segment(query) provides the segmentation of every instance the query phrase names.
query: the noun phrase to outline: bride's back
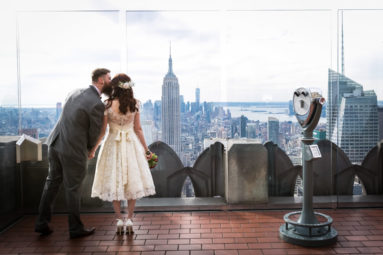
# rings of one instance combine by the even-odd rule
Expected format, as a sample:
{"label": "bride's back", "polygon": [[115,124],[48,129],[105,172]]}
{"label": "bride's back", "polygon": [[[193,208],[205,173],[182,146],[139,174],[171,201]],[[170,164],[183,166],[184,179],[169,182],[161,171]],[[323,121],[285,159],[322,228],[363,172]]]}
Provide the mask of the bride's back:
{"label": "bride's back", "polygon": [[111,106],[107,109],[108,117],[108,122],[111,126],[111,124],[126,127],[126,126],[131,127],[133,127],[134,122],[134,118],[137,112],[138,111],[132,112],[128,110],[126,114],[121,113],[119,109],[120,104],[118,100],[114,100],[111,102]]}

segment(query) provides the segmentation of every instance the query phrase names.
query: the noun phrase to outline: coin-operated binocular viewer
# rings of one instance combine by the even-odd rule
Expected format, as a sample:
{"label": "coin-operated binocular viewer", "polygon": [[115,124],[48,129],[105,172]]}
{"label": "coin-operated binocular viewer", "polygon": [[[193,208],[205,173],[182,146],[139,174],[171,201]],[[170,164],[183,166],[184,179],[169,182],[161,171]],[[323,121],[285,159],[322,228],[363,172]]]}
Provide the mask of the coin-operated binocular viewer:
{"label": "coin-operated binocular viewer", "polygon": [[[331,244],[337,241],[337,231],[331,225],[333,221],[331,217],[324,214],[313,211],[313,161],[322,157],[318,146],[313,144],[314,140],[313,135],[313,131],[317,125],[321,115],[322,107],[325,101],[320,92],[303,88],[299,88],[294,92],[293,99],[293,106],[297,120],[303,129],[302,148],[303,185],[303,200],[302,211],[298,211],[289,213],[284,216],[285,224],[280,227],[280,235],[282,239],[290,243],[305,246],[322,246]],[[291,216],[299,216],[297,221],[293,220]],[[324,220],[318,221],[317,216]]]}

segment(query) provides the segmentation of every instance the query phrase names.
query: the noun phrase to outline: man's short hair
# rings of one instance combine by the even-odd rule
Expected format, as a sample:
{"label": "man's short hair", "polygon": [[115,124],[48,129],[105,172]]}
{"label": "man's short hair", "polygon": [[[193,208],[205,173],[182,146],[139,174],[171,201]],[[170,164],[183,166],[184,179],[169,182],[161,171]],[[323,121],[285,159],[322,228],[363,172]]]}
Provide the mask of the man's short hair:
{"label": "man's short hair", "polygon": [[98,78],[111,72],[109,71],[111,70],[109,70],[105,68],[97,68],[99,69],[95,69],[92,73],[92,82],[97,82]]}

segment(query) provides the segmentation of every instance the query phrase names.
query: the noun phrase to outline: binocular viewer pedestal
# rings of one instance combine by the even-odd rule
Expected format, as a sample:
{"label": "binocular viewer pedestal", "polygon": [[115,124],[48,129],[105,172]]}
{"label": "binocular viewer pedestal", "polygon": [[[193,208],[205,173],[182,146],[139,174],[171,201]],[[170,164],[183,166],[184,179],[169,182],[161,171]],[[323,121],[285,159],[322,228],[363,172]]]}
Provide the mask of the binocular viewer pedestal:
{"label": "binocular viewer pedestal", "polygon": [[289,218],[293,215],[302,215],[302,211],[287,213],[284,217],[285,224],[280,227],[280,234],[281,238],[287,242],[294,244],[305,246],[311,246],[313,247],[329,245],[335,243],[337,239],[337,232],[331,225],[333,221],[331,217],[327,215],[315,212],[314,213],[314,217],[316,215],[325,219],[325,222],[311,223],[300,223]]}
{"label": "binocular viewer pedestal", "polygon": [[[287,242],[294,244],[305,246],[324,246],[336,242],[337,238],[337,231],[331,227],[333,221],[331,217],[321,213],[314,212],[313,207],[313,161],[322,157],[318,146],[314,144],[313,131],[317,125],[320,118],[322,107],[325,100],[318,92],[313,92],[304,88],[299,88],[294,92],[293,103],[297,119],[303,129],[302,148],[303,188],[303,200],[302,211],[288,213],[284,217],[285,224],[280,227],[280,237]],[[299,214],[299,219],[295,221],[291,217]],[[319,222],[316,216],[322,219]]]}
{"label": "binocular viewer pedestal", "polygon": [[[322,213],[314,212],[313,207],[313,182],[312,161],[321,157],[319,148],[314,147],[317,145],[312,145],[315,139],[306,137],[302,139],[303,175],[303,187],[304,191],[303,198],[303,206],[302,211],[298,211],[289,213],[284,216],[285,224],[280,227],[280,235],[283,240],[290,243],[305,246],[323,246],[333,244],[337,239],[337,231],[331,227],[333,221],[331,217]],[[299,215],[299,219],[295,221],[291,216]],[[316,216],[320,219],[319,221]]]}

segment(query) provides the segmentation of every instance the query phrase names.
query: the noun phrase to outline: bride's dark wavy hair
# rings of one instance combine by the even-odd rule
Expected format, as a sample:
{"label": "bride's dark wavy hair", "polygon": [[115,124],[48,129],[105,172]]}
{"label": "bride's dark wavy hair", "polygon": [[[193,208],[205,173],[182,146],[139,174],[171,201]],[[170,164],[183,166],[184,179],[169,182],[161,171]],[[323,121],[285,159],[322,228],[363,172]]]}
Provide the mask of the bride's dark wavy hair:
{"label": "bride's dark wavy hair", "polygon": [[132,88],[125,89],[118,86],[122,83],[128,82],[132,80],[131,79],[128,75],[122,73],[120,74],[115,75],[108,86],[104,86],[102,93],[106,94],[108,96],[106,108],[110,108],[113,100],[118,99],[119,101],[119,110],[122,114],[126,114],[129,110],[129,112],[133,112],[138,111],[138,109],[136,105],[137,103],[136,99],[134,97]]}

